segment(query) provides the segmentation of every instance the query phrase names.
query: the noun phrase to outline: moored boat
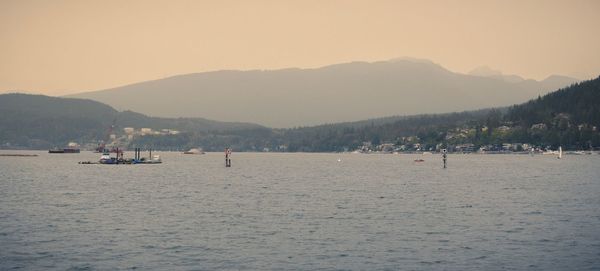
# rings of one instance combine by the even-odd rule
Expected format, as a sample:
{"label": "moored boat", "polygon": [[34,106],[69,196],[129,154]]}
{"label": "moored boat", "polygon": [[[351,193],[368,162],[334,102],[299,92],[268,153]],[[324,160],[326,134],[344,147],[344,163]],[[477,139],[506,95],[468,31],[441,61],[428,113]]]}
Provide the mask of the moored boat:
{"label": "moored boat", "polygon": [[72,153],[80,153],[80,149],[78,148],[65,148],[61,149],[55,148],[49,150],[48,153],[55,154]]}
{"label": "moored boat", "polygon": [[60,149],[56,147],[52,149],[49,150],[48,153],[56,154],[69,153],[80,153],[79,144],[78,144],[74,142],[69,142],[67,147],[65,148]]}
{"label": "moored boat", "polygon": [[183,154],[205,154],[205,152],[200,148],[193,148],[187,151],[183,152]]}

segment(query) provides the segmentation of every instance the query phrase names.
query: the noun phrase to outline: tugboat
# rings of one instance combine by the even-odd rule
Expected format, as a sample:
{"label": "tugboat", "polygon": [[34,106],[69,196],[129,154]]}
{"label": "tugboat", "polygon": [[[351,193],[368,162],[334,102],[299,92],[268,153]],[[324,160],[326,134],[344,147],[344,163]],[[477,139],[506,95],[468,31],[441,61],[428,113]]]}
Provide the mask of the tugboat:
{"label": "tugboat", "polygon": [[102,164],[117,164],[118,162],[118,158],[116,157],[112,157],[108,154],[110,153],[103,153],[100,158],[99,163]]}

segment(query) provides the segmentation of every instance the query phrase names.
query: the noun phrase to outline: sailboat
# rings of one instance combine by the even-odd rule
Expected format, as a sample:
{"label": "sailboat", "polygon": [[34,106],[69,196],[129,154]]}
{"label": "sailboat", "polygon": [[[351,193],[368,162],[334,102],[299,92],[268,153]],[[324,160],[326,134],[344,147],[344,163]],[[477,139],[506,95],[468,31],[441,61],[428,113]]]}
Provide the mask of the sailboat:
{"label": "sailboat", "polygon": [[560,146],[559,145],[558,156],[557,158],[560,159],[562,158],[562,147]]}

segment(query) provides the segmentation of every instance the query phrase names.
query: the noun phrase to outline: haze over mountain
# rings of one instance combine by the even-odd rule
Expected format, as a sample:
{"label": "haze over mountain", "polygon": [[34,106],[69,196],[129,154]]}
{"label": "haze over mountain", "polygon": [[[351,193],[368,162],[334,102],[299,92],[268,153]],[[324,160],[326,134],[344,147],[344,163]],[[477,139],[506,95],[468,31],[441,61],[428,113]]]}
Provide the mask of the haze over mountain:
{"label": "haze over mountain", "polygon": [[515,83],[521,82],[525,80],[523,77],[516,75],[506,75],[501,72],[502,71],[495,70],[487,66],[480,66],[467,73],[470,75],[493,78],[506,81],[508,82]]}
{"label": "haze over mountain", "polygon": [[404,58],[378,62],[355,62],[332,65],[314,69],[251,70],[243,71],[228,70],[181,75],[104,90],[75,94],[67,97],[86,98],[109,104],[119,110],[131,110],[153,116],[170,117],[199,117],[224,121],[252,122],[272,127],[289,127],[358,120],[386,116],[449,112],[510,105],[522,102],[576,82],[574,78],[552,76],[543,81],[506,79],[501,73],[468,75],[452,72],[428,60]]}

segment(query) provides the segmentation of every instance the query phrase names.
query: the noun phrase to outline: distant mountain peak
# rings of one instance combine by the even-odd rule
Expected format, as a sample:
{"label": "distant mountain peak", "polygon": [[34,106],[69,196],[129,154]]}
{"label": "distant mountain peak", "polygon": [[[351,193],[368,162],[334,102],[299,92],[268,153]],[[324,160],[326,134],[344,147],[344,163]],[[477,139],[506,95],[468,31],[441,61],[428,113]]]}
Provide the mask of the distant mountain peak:
{"label": "distant mountain peak", "polygon": [[475,68],[468,73],[470,75],[481,76],[485,77],[494,76],[499,76],[503,75],[501,71],[492,69],[488,66],[482,65],[484,66],[479,66]]}
{"label": "distant mountain peak", "polygon": [[511,75],[503,74],[501,71],[493,69],[488,66],[483,65],[485,66],[481,66],[477,67],[469,72],[468,74],[474,76],[493,78],[496,79],[511,83],[518,83],[526,80],[522,77],[517,75]]}
{"label": "distant mountain peak", "polygon": [[582,81],[575,78],[570,77],[561,75],[551,75],[549,76],[540,82],[543,84],[550,85],[559,85],[568,86],[577,82]]}
{"label": "distant mountain peak", "polygon": [[580,81],[577,79],[572,77],[560,75],[556,75],[554,74],[549,76],[543,80],[542,81],[559,80],[563,80]]}
{"label": "distant mountain peak", "polygon": [[431,60],[428,59],[411,57],[403,56],[405,57],[402,57],[394,58],[388,61],[393,62],[398,62],[402,61],[409,62],[425,64],[430,64],[438,66],[440,65],[436,63]]}

